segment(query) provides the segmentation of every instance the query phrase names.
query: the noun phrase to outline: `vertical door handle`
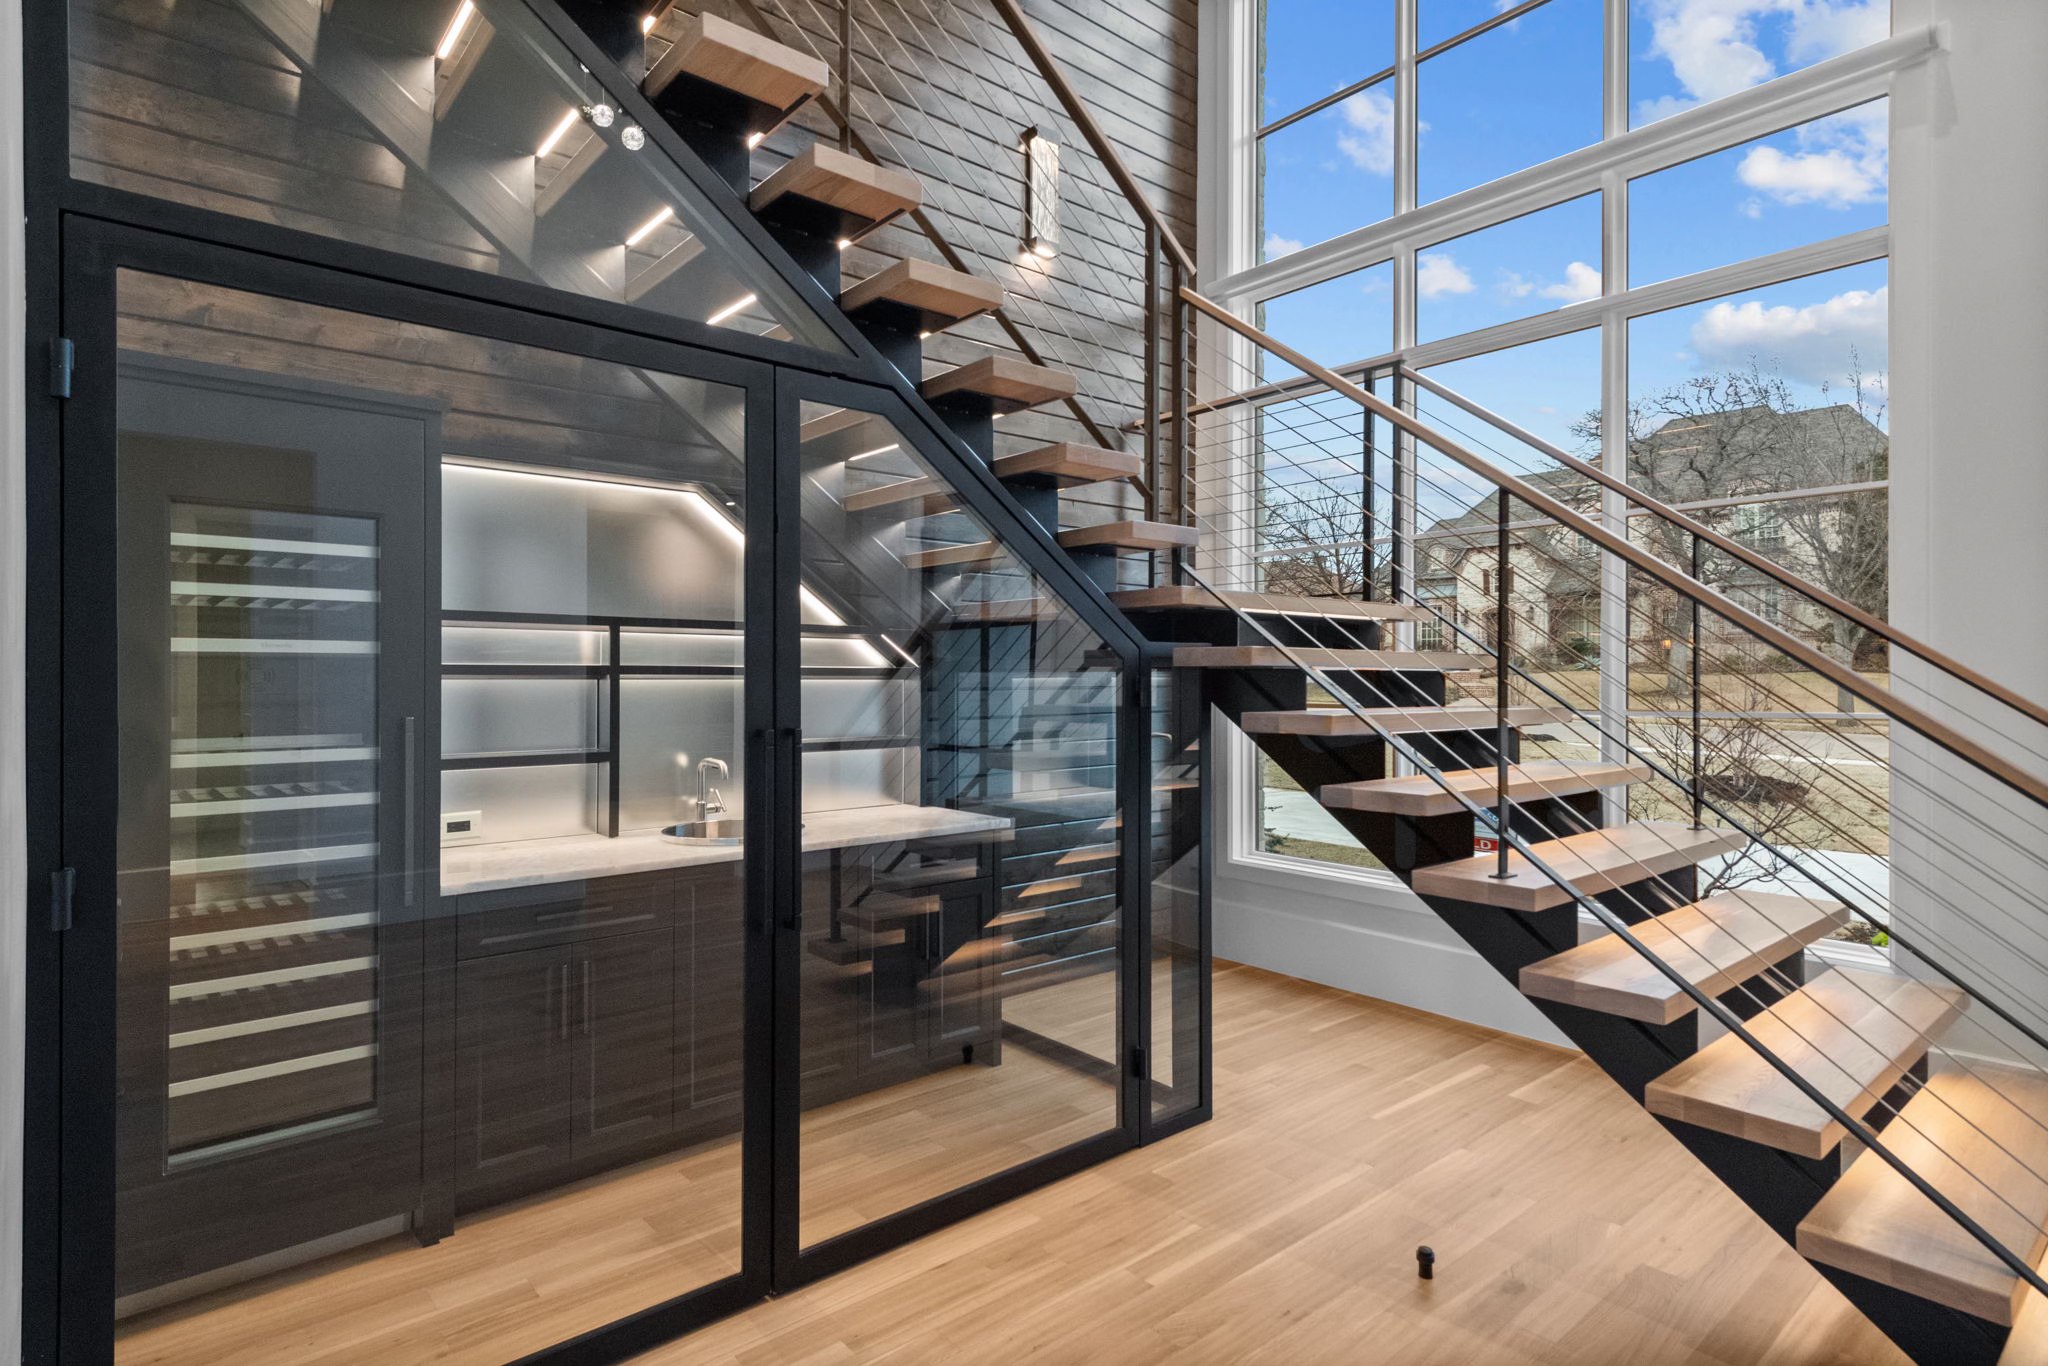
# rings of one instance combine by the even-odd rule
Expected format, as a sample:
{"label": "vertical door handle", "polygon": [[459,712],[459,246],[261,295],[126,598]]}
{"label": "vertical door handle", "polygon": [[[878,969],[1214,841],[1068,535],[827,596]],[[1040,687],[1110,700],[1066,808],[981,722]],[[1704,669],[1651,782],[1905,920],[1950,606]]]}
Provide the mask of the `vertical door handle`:
{"label": "vertical door handle", "polygon": [[592,999],[592,961],[586,957],[582,964],[582,1030],[587,1039],[592,1035],[593,1012]]}
{"label": "vertical door handle", "polygon": [[405,716],[402,725],[402,770],[403,792],[402,807],[404,826],[402,843],[403,859],[403,905],[410,909],[416,902],[417,852],[416,788],[417,736],[416,716]]}
{"label": "vertical door handle", "polygon": [[801,930],[803,913],[802,730],[793,726],[783,728],[781,763],[782,772],[778,773],[778,800],[787,801],[796,807],[795,856],[793,866],[796,870],[786,897],[784,925],[788,930]]}
{"label": "vertical door handle", "polygon": [[559,1015],[559,1038],[566,1042],[570,1037],[570,1006],[571,972],[570,965],[565,963],[561,969],[561,989]]}

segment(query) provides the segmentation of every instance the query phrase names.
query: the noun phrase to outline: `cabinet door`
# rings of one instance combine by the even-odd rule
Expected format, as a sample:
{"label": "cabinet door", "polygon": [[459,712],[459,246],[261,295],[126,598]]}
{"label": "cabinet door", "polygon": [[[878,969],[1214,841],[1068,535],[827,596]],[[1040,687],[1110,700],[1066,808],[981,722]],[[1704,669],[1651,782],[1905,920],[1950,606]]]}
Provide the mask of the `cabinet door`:
{"label": "cabinet door", "polygon": [[678,1123],[685,1131],[685,1141],[693,1142],[738,1132],[743,1087],[745,1010],[745,918],[743,878],[737,863],[683,876],[676,891],[676,1064]]}
{"label": "cabinet door", "polygon": [[577,1163],[646,1146],[666,1138],[674,1124],[674,933],[664,929],[583,942],[575,950],[574,1146]]}
{"label": "cabinet door", "polygon": [[469,1209],[555,1178],[572,1157],[572,950],[559,947],[492,956],[463,963],[457,969],[457,1182],[461,1205]]}

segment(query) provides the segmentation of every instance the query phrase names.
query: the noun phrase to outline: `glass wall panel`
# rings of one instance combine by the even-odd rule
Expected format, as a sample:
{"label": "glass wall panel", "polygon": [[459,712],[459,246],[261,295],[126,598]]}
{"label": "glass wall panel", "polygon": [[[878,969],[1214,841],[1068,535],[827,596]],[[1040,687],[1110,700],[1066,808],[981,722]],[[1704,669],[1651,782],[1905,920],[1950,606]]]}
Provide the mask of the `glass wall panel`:
{"label": "glass wall panel", "polygon": [[85,181],[753,333],[844,349],[647,136],[520,0],[207,0],[189,4],[123,5],[104,0],[73,0],[71,7],[71,174]]}
{"label": "glass wall panel", "polygon": [[499,1364],[739,1272],[744,862],[733,839],[676,837],[675,824],[742,804],[743,391],[693,379],[132,271],[119,279],[118,498],[120,773],[116,1287],[119,1361],[177,1366],[279,1359],[316,1340],[334,1360]]}
{"label": "glass wall panel", "polygon": [[1887,101],[1879,100],[1629,182],[1629,277],[1631,285],[1642,285],[1793,248],[1849,232],[1883,225],[1888,219],[1888,144]]}
{"label": "glass wall panel", "polygon": [[1418,336],[1425,343],[1596,299],[1602,291],[1601,198],[1596,193],[1555,205],[1420,250],[1415,278]]}
{"label": "glass wall panel", "polygon": [[[1798,574],[1882,618],[1888,609],[1886,266],[1880,261],[1638,319],[1630,325],[1629,478]],[[1638,575],[1629,592],[1632,731],[1646,747],[1669,749],[1679,772],[1690,772],[1690,687],[1696,648],[1703,696],[1704,788],[1731,813],[1774,842],[1804,849],[1868,903],[1887,904],[1890,728],[1825,679],[1766,642],[1707,613],[1695,644],[1688,610]],[[1702,556],[1702,580],[1800,640],[1883,684],[1890,676],[1883,642],[1718,551]],[[1673,563],[1687,563],[1691,544],[1659,523],[1640,518],[1630,531],[1646,547]],[[1732,858],[1717,872],[1722,884],[1799,891],[1770,870]]]}
{"label": "glass wall panel", "polygon": [[862,653],[857,665],[805,676],[799,1052],[801,1069],[799,1240],[806,1247],[1118,1125],[1121,811],[1115,786],[1120,660],[972,515],[884,416],[806,401],[801,408],[802,557],[834,568],[814,585],[819,624]]}
{"label": "glass wall panel", "polygon": [[1393,81],[1386,80],[1258,140],[1261,215],[1260,260],[1273,260],[1356,228],[1383,220],[1393,212],[1394,130]]}
{"label": "glass wall panel", "polygon": [[1631,126],[1640,126],[1876,42],[1890,35],[1890,0],[1825,0],[1788,6],[1769,0],[1739,0],[1706,6],[1698,0],[1631,0],[1628,87],[1632,103]]}
{"label": "glass wall panel", "polygon": [[1201,1000],[1205,980],[1201,908],[1202,826],[1201,741],[1207,715],[1200,682],[1164,669],[1152,673],[1151,762],[1151,1041],[1148,1055],[1153,1119],[1163,1120],[1188,1112],[1200,1103]]}
{"label": "glass wall panel", "polygon": [[1600,0],[1552,0],[1539,8],[1421,62],[1418,71],[1418,203],[1429,203],[1599,141],[1603,125],[1603,8]]}

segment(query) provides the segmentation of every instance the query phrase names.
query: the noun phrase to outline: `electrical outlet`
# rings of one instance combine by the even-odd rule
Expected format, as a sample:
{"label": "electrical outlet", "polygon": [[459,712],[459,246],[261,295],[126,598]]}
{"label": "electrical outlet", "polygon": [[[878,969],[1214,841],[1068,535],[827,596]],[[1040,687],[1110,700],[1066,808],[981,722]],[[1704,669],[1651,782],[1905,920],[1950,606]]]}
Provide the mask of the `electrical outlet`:
{"label": "electrical outlet", "polygon": [[482,811],[444,812],[441,818],[441,844],[446,845],[473,843],[480,842],[482,838]]}

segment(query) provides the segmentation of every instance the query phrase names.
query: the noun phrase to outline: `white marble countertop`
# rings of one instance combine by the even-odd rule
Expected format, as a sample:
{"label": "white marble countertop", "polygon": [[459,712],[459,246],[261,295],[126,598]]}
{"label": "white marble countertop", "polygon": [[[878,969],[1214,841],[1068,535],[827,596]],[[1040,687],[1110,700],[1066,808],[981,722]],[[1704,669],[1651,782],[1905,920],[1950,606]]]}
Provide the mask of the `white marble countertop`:
{"label": "white marble countertop", "polygon": [[[611,838],[593,833],[533,840],[446,846],[441,851],[440,891],[450,895],[736,861],[743,856],[738,845],[693,846],[667,841],[651,830]],[[801,844],[806,852],[927,837],[960,835],[1007,830],[1012,823],[1003,818],[942,808],[887,803],[870,806],[805,814]]]}

